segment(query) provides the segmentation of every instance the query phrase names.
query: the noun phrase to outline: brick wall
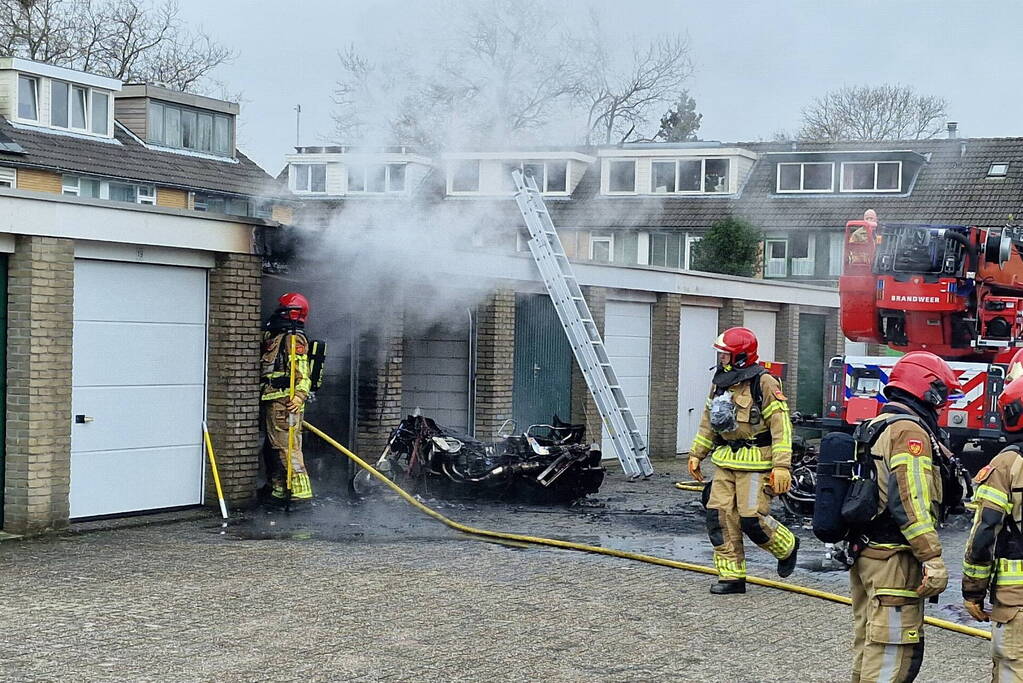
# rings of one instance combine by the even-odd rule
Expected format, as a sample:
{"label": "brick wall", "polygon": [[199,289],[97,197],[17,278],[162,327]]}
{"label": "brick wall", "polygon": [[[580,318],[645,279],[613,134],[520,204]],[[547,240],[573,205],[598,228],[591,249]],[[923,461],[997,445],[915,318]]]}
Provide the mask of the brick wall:
{"label": "brick wall", "polygon": [[4,521],[6,531],[21,534],[66,527],[69,515],[71,382],[74,279],[74,246],[71,240],[46,237],[17,236],[14,254],[10,256],[8,274],[7,413]]}
{"label": "brick wall", "polygon": [[[234,505],[245,504],[251,501],[255,492],[260,463],[259,416],[259,349],[261,337],[260,295],[261,273],[259,256],[230,254],[218,256],[215,268],[210,272],[208,391],[207,418],[225,496]],[[207,472],[206,502],[210,505],[218,505],[212,475]]]}
{"label": "brick wall", "polygon": [[355,449],[364,459],[375,461],[383,449],[390,433],[399,423],[402,418],[402,408],[404,336],[404,322],[401,314],[391,314],[388,318],[382,320],[374,334],[365,336],[360,341],[360,357],[359,362],[357,428]]}
{"label": "brick wall", "polygon": [[777,361],[786,363],[785,388],[791,400],[794,402],[799,372],[799,322],[800,306],[792,304],[781,305],[776,317],[776,333],[775,344]]}
{"label": "brick wall", "polygon": [[514,292],[510,290],[497,290],[479,307],[477,339],[477,369],[475,411],[476,436],[484,441],[492,439],[504,421],[512,417],[512,412],[516,301]]}
{"label": "brick wall", "polygon": [[17,185],[18,189],[40,192],[44,192],[62,194],[62,175],[58,173],[33,169],[20,168],[17,172]]}
{"label": "brick wall", "polygon": [[156,202],[158,206],[170,208],[184,209],[188,209],[188,192],[183,190],[160,187],[156,187]]}
{"label": "brick wall", "polygon": [[744,322],[744,317],[745,301],[740,299],[724,299],[722,306],[719,312],[718,323],[718,332],[720,333],[732,327],[743,326]]}
{"label": "brick wall", "polygon": [[661,293],[653,307],[652,316],[651,362],[649,443],[648,450],[651,457],[668,458],[675,456],[677,443],[679,358],[679,341],[681,306],[682,295]]}
{"label": "brick wall", "polygon": [[[602,430],[602,421],[598,410],[576,361],[573,356],[571,378],[571,421],[576,424],[586,424],[586,440],[600,445]],[[598,330],[603,337],[605,329],[605,316],[607,293],[605,289],[597,287],[583,287],[583,294]]]}

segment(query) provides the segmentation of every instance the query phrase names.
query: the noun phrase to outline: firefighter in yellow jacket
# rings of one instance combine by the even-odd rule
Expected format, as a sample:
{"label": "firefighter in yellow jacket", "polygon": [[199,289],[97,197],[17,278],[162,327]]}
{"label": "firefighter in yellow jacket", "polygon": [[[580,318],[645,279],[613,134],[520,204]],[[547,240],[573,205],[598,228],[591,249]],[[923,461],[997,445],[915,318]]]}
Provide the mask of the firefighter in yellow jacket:
{"label": "firefighter in yellow jacket", "polygon": [[799,542],[793,533],[770,515],[771,496],[785,494],[790,489],[792,442],[789,409],[779,382],[757,363],[757,338],[748,328],[737,327],[726,330],[713,344],[719,353],[719,364],[688,462],[689,471],[695,479],[702,482],[701,461],[709,455],[717,468],[711,487],[707,509],[707,528],[714,550],[713,556],[719,579],[710,589],[713,594],[746,593],[746,567],[742,534],[778,559],[778,574],[785,578],[795,569]]}
{"label": "firefighter in yellow jacket", "polygon": [[[978,621],[992,621],[992,682],[1002,683],[1023,681],[1023,539],[1023,450],[1023,379],[1016,379],[1007,385],[999,399],[1004,428],[1009,444],[978,473],[975,482],[978,486],[974,497],[977,507],[964,558],[962,588],[965,609]],[[991,590],[991,611],[985,611],[985,596]]]}
{"label": "firefighter in yellow jacket", "polygon": [[[301,423],[304,406],[311,390],[311,384],[308,354],[308,341],[304,333],[304,326],[309,310],[309,303],[302,294],[286,293],[278,299],[279,306],[267,322],[263,334],[261,361],[262,392],[261,403],[267,442],[264,452],[268,479],[273,496],[282,500],[288,497],[287,469],[289,441],[289,426],[294,426],[294,437],[291,449],[292,474],[290,484],[290,496],[297,500],[311,499],[313,495],[302,452]],[[295,338],[295,392],[291,397],[291,338],[293,334]]]}
{"label": "firefighter in yellow jacket", "polygon": [[879,415],[862,426],[876,472],[877,506],[865,528],[858,529],[857,556],[850,570],[850,587],[854,617],[853,682],[903,682],[915,680],[924,654],[923,624],[925,599],[939,595],[947,586],[948,576],[937,531],[943,488],[939,458],[947,457],[941,452],[939,414],[948,404],[949,396],[962,390],[954,372],[944,360],[926,351],[906,353],[893,367],[883,392],[887,402]]}

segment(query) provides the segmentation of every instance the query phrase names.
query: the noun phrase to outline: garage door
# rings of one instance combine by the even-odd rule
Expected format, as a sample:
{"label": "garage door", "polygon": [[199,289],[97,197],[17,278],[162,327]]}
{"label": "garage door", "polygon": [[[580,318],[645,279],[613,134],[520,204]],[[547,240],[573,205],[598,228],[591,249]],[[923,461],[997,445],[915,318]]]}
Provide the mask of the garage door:
{"label": "garage door", "polygon": [[756,334],[758,341],[758,354],[761,361],[775,361],[775,347],[776,323],[777,313],[769,311],[754,311],[746,310],[744,316],[744,325]]}
{"label": "garage door", "polygon": [[201,423],[204,417],[207,291],[206,271],[202,269],[77,259],[75,266],[70,512],[73,518],[196,504],[201,503],[203,479]]}
{"label": "garage door", "polygon": [[701,420],[704,404],[710,388],[713,371],[717,361],[713,343],[718,333],[718,309],[684,305],[680,312],[679,365],[677,453],[688,453]]}
{"label": "garage door", "polygon": [[[607,352],[629,405],[646,442],[648,442],[650,365],[650,340],[651,304],[608,300],[606,304],[604,340]],[[602,448],[604,457],[617,457],[608,433],[604,428]]]}
{"label": "garage door", "polygon": [[406,339],[404,350],[402,408],[406,416],[418,407],[426,415],[441,424],[464,432],[468,431],[469,383],[469,356],[470,350],[468,313],[463,320],[433,325],[414,333]]}

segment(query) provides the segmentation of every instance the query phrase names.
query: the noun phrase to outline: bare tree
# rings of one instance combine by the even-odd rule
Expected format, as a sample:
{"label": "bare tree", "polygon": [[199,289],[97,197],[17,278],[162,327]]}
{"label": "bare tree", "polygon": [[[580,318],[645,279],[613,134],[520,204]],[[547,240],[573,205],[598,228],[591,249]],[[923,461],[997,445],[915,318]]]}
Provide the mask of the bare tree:
{"label": "bare tree", "polygon": [[939,97],[918,94],[912,86],[884,84],[877,86],[846,86],[829,92],[818,98],[802,112],[802,127],[798,136],[803,139],[837,140],[872,140],[927,139],[934,138],[942,132],[946,100]]}
{"label": "bare tree", "polygon": [[234,54],[200,29],[194,30],[187,27],[181,18],[178,5],[172,0],[156,5],[146,0],[0,0],[0,49],[5,54],[78,69],[127,81],[159,82],[179,90],[199,90],[205,86],[212,70],[234,58]]}
{"label": "bare tree", "polygon": [[586,36],[583,50],[587,55],[587,69],[580,90],[580,97],[587,109],[587,144],[595,140],[610,144],[617,136],[622,143],[640,126],[647,124],[654,108],[668,103],[693,73],[689,41],[686,36],[677,34],[659,38],[644,46],[633,45],[631,56],[624,67],[619,67],[613,55],[613,46],[621,41],[605,34],[596,16],[591,14],[590,35]]}

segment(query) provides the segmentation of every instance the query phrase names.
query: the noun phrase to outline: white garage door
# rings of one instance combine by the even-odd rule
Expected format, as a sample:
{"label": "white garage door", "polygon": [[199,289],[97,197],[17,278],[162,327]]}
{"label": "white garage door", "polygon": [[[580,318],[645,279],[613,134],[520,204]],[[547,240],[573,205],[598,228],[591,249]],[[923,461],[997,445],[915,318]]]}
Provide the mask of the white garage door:
{"label": "white garage door", "polygon": [[717,359],[713,343],[718,334],[718,309],[693,306],[683,306],[681,310],[679,346],[679,365],[677,453],[687,453],[698,429]]}
{"label": "white garage door", "polygon": [[411,414],[414,409],[420,408],[423,414],[443,425],[465,432],[468,425],[469,344],[468,317],[459,324],[454,322],[436,325],[407,339],[404,350],[402,408],[404,415]]}
{"label": "white garage door", "polygon": [[70,508],[71,518],[198,504],[202,499],[203,471],[201,423],[204,417],[207,299],[207,274],[203,269],[77,259],[75,266],[73,364],[73,396]]}
{"label": "white garage door", "polygon": [[[607,353],[619,380],[626,398],[644,438],[648,443],[650,363],[651,304],[608,300],[606,304],[604,339]],[[609,434],[605,428],[603,434],[602,450],[605,458],[616,456]]]}
{"label": "white garage door", "polygon": [[750,329],[756,334],[758,341],[758,354],[761,361],[775,361],[776,313],[771,311],[755,311],[747,310],[744,314],[744,326]]}

